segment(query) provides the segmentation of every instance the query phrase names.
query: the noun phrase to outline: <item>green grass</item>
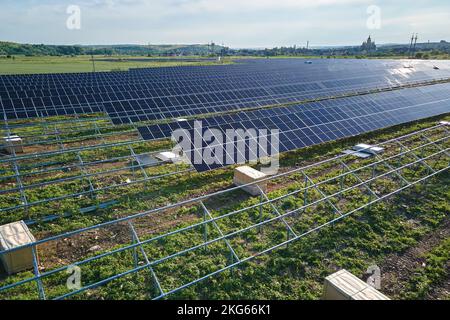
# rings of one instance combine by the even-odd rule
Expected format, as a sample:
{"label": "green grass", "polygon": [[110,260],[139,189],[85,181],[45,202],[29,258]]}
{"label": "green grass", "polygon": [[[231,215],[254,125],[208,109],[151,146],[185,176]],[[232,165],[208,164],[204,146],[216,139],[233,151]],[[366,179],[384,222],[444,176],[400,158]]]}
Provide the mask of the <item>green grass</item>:
{"label": "green grass", "polygon": [[[76,215],[70,219],[63,219],[57,223],[49,225],[45,224],[37,230],[44,229],[48,232],[58,232],[71,230],[81,223],[88,225],[105,221],[114,217],[115,212],[119,212],[123,215],[130,214],[182,200],[192,194],[200,194],[229,184],[232,177],[232,169],[223,169],[204,173],[169,177],[144,184],[140,183],[103,192],[95,200],[87,196],[66,199],[34,206],[25,213],[23,209],[13,210],[0,216],[0,222],[7,223],[23,218],[27,219],[31,218],[36,219],[52,214],[61,215],[68,212]],[[325,156],[331,156],[337,153],[341,148],[345,148],[362,140],[370,142],[380,141],[435,124],[437,120],[428,120],[415,123],[382,130],[376,133],[370,133],[362,136],[315,146],[284,154],[281,160],[282,167],[293,167],[297,163],[318,161]],[[59,183],[40,188],[30,189],[25,192],[30,202],[87,190],[87,182],[80,179],[69,183]],[[127,146],[119,146],[81,152],[84,161],[86,162],[126,155],[130,152]],[[140,171],[136,169],[136,176],[129,171],[91,179],[97,188],[123,182],[128,178],[135,180],[143,178]],[[90,216],[79,215],[79,210],[84,207],[95,205],[103,201],[108,201],[114,199],[120,199],[120,204],[98,215]],[[156,142],[140,142],[132,145],[136,152],[141,153],[170,148],[171,143],[167,141]],[[32,180],[26,179],[25,184],[35,183],[73,176],[80,176],[78,171],[59,171],[52,175],[36,177]],[[45,158],[42,162],[59,163],[78,163],[77,157],[73,153]],[[17,193],[0,195],[0,207],[4,208],[20,204],[20,197]],[[148,176],[154,176],[166,173],[176,168],[165,166],[146,169]],[[23,173],[35,171],[36,159],[19,162]],[[13,174],[10,167],[3,165],[0,176],[8,176]],[[10,178],[7,182],[14,183],[14,178]],[[148,185],[144,193],[143,185]],[[131,205],[133,201],[138,204]]]}
{"label": "green grass", "polygon": [[[417,243],[422,236],[433,231],[436,225],[429,220],[440,222],[447,216],[442,210],[442,206],[448,206],[449,196],[447,189],[450,177],[448,173],[434,180],[431,185],[419,185],[386,202],[354,215],[334,226],[323,230],[299,241],[287,248],[283,248],[244,265],[230,273],[224,273],[178,293],[170,298],[189,299],[319,299],[321,294],[323,278],[338,269],[346,268],[360,277],[367,267],[375,263],[381,263],[386,255],[403,251]],[[202,252],[169,261],[158,266],[156,270],[165,288],[171,288],[225,264],[226,260],[226,248],[222,245],[210,245],[207,252]],[[143,271],[137,274],[122,278],[77,297],[87,299],[148,299],[154,294],[148,272]],[[131,252],[124,252],[83,266],[83,283],[88,284],[105,278],[130,267],[132,262]],[[201,242],[201,232],[193,231],[172,237],[167,241],[145,246],[147,254],[154,259],[188,246]],[[30,284],[8,292],[0,297],[6,299],[36,299],[36,285]],[[65,293],[64,283],[65,273],[44,280],[49,297]],[[268,243],[285,238],[285,231],[280,227],[272,230],[264,231],[263,238],[259,239],[257,233],[248,233],[245,239],[253,241],[258,239]],[[234,220],[232,224],[234,228],[241,227],[254,218],[250,213]],[[5,280],[2,284],[11,283],[31,274],[24,273]],[[325,208],[319,209],[310,218],[319,221],[323,218]],[[254,198],[237,205],[230,205],[227,209],[237,209],[253,203]],[[266,245],[257,240],[256,249],[261,250]],[[416,294],[421,288],[411,287],[410,295]],[[412,218],[416,221],[415,227],[407,223]],[[406,212],[403,206],[407,202],[411,210]],[[190,212],[186,211],[177,213],[181,216]],[[210,236],[217,236],[210,228]],[[238,256],[245,252],[238,248]],[[423,201],[430,197],[435,201]],[[233,241],[232,246],[240,248]],[[445,254],[445,247],[440,252]]]}
{"label": "green grass", "polygon": [[[423,267],[416,270],[413,277],[409,281],[406,291],[402,293],[402,298],[416,300],[425,298],[428,293],[430,292],[434,285],[440,284],[449,280],[450,275],[449,271],[450,261],[450,238],[447,238],[430,252],[424,255],[425,261]],[[446,299],[450,299],[450,295],[447,294]]]}
{"label": "green grass", "polygon": [[[15,59],[0,57],[0,74],[24,74],[47,73],[64,73],[87,72],[92,72],[93,68],[91,57],[87,56],[78,56],[74,57],[70,56],[55,57],[49,56],[35,56],[31,57],[21,56],[15,56]],[[160,62],[150,61],[146,62],[128,61],[119,61],[115,62],[101,61],[95,61],[95,71],[125,71],[131,68],[160,67],[165,66],[196,65],[206,65],[215,64],[216,62],[176,62],[168,60],[167,62]],[[101,56],[97,56],[96,59],[107,59],[116,57]],[[229,63],[229,59],[221,62],[224,63]],[[126,59],[126,56],[121,56],[122,59]],[[128,57],[131,58],[138,58],[136,57]]]}
{"label": "green grass", "polygon": [[[414,245],[425,235],[433,231],[448,216],[450,199],[449,187],[450,177],[448,172],[430,181],[427,185],[419,185],[397,196],[390,201],[381,203],[355,215],[330,228],[325,229],[285,248],[246,264],[233,271],[232,275],[228,272],[221,274],[177,294],[170,298],[200,299],[319,299],[321,294],[323,278],[338,269],[346,268],[360,277],[368,266],[381,263],[387,255],[401,252]],[[145,188],[137,185],[116,190],[109,195],[119,200],[119,204],[112,209],[102,210],[95,215],[79,215],[50,224],[42,224],[33,230],[38,233],[53,232],[57,233],[109,220],[117,216],[131,214],[191,197],[195,194],[202,194],[231,186],[232,170],[226,169],[166,179]],[[227,263],[227,251],[223,244],[210,245],[207,252],[197,252],[159,265],[156,269],[165,289],[173,288]],[[359,137],[312,147],[285,154],[281,160],[282,167],[290,167],[299,162],[314,162],[337,153],[342,149],[360,140],[371,142],[387,139],[434,125],[438,119],[433,119],[395,127],[364,135]],[[147,269],[136,274],[125,277],[76,297],[90,299],[148,299],[155,295]],[[101,259],[83,267],[83,284],[89,284],[129,268],[132,262],[131,252],[125,252]],[[274,244],[286,238],[286,231],[283,226],[275,225],[261,235],[256,232],[251,232],[231,241],[242,257],[248,249],[262,250],[269,244]],[[169,239],[146,247],[147,253],[152,260],[201,241],[201,229],[173,236]],[[233,196],[219,199],[220,208],[213,210],[213,215],[249,206],[258,200],[253,198],[245,199]],[[297,228],[306,228],[312,224],[324,221],[332,211],[325,205],[312,210],[306,217],[294,222]],[[32,283],[0,294],[2,299],[36,299],[36,285]],[[50,298],[67,292],[64,286],[67,275],[63,273],[44,280]],[[220,225],[224,232],[243,227],[255,221],[255,212],[251,211]],[[192,220],[185,222],[181,218],[191,216],[200,220],[198,206],[171,213],[171,219],[180,219],[179,227],[192,224]],[[298,188],[294,179],[290,183],[280,182],[282,189],[270,193],[269,197],[275,197]],[[298,207],[302,202],[302,198],[289,198],[279,206],[284,210]],[[350,194],[349,209],[367,196],[359,192]],[[1,286],[31,275],[28,271],[0,281]],[[85,201],[76,200],[72,203],[61,204],[60,210],[72,210]],[[424,290],[419,286],[411,286],[408,292],[411,296],[418,295]],[[331,194],[336,186],[326,185],[325,193]],[[246,248],[241,245],[243,240],[250,241],[252,248]],[[165,168],[154,168],[149,173],[159,173]],[[210,237],[217,236],[213,228],[209,228]],[[270,208],[264,208],[264,216],[270,215]],[[56,193],[63,191],[57,189],[48,191]],[[141,239],[150,237],[144,233]],[[312,174],[321,174],[320,169]],[[36,215],[45,212],[37,210]],[[405,170],[404,174],[414,174]],[[45,256],[41,262],[47,263]],[[437,268],[442,265],[440,259]],[[46,210],[44,205],[39,210]]]}

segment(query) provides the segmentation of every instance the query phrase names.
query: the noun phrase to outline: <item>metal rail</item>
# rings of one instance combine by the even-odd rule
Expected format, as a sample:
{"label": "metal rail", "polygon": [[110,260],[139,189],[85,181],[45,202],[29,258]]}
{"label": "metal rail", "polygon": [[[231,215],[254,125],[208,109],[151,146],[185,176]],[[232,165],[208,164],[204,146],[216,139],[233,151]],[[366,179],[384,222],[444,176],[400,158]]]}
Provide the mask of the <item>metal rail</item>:
{"label": "metal rail", "polygon": [[[161,299],[217,274],[233,268],[257,257],[298,240],[308,235],[388,198],[412,186],[425,181],[449,169],[450,165],[449,147],[445,147],[450,133],[444,127],[444,137],[434,140],[426,135],[444,126],[435,126],[378,144],[386,146],[392,144],[392,148],[387,149],[394,154],[384,157],[378,156],[364,161],[360,167],[352,169],[348,166],[342,171],[342,163],[351,155],[341,155],[252,183],[224,190],[138,214],[37,241],[28,245],[0,252],[0,255],[31,247],[35,250],[37,246],[61,239],[68,238],[93,230],[132,221],[141,218],[187,206],[197,205],[204,213],[202,221],[177,229],[144,239],[143,234],[139,236],[131,224],[133,239],[132,244],[119,247],[72,264],[79,266],[125,251],[139,249],[145,260],[128,270],[86,285],[79,289],[51,298],[56,299],[64,299],[103,285],[109,282],[146,269],[151,271],[153,281],[159,292],[152,298]],[[208,246],[222,241],[230,252],[229,264],[214,271],[171,289],[165,291],[153,268],[171,259],[200,250],[205,250]],[[217,196],[223,196],[261,182],[268,182],[299,173],[305,177],[304,186],[280,196],[273,198],[261,190],[261,198],[259,203],[216,216],[206,207],[204,201]],[[327,222],[303,232],[298,232],[293,225],[285,220],[300,212],[305,214],[307,208],[313,208],[322,203],[330,203],[333,198],[346,197],[346,193],[355,189],[367,191],[372,197],[357,208],[349,211],[333,208],[337,215],[330,218]],[[279,221],[287,233],[287,239],[271,247],[245,257],[237,256],[236,243],[232,243],[232,238],[249,231],[259,230]],[[151,261],[145,251],[145,247],[156,242],[187,231],[197,230],[203,228],[203,242]],[[263,208],[264,205],[269,205],[273,214],[268,218],[226,234],[217,222],[255,208]],[[38,269],[34,276],[11,284],[0,287],[0,293],[26,283],[35,281],[38,286],[41,300],[46,297],[42,284],[42,280],[57,273],[65,271],[70,266],[63,266],[40,274]],[[317,182],[305,172],[310,169],[319,168],[325,164],[333,164],[337,166],[332,177]],[[277,206],[277,202],[290,196],[303,194],[305,202],[302,206],[284,213]],[[388,178],[397,186],[383,195],[372,186],[377,183],[384,184]],[[326,195],[320,187],[336,182],[340,185],[339,191]],[[347,187],[338,182],[346,176],[355,178],[358,182]],[[318,199],[306,201],[309,190],[320,190]],[[428,142],[412,143],[408,137],[427,137]],[[208,239],[208,228],[210,224],[220,235]],[[357,173],[369,169],[374,174],[369,178],[364,178]],[[404,171],[415,167],[413,177],[404,177]],[[400,140],[404,148],[398,152],[392,149],[398,148]],[[384,172],[378,173],[383,165],[389,169]],[[411,154],[414,160],[405,162]],[[430,152],[430,147],[436,147],[437,151]],[[417,170],[417,166],[423,166],[424,170]],[[391,165],[394,161],[398,165]],[[447,161],[442,160],[443,155]],[[415,177],[419,172],[421,176]]]}

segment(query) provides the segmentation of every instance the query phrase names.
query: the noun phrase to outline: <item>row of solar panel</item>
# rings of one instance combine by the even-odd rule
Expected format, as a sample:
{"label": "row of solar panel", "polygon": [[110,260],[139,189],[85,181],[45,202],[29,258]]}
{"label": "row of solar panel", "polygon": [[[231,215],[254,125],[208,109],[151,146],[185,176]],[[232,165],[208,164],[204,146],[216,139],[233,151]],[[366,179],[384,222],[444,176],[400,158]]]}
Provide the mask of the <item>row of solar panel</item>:
{"label": "row of solar panel", "polygon": [[[428,101],[446,99],[450,96],[450,84],[440,84],[442,85],[427,86],[418,88],[401,90],[362,96],[355,96],[346,98],[325,100],[322,101],[280,108],[275,108],[256,110],[248,112],[241,112],[230,115],[223,115],[201,119],[205,127],[220,125],[228,125],[232,126],[247,121],[259,121],[259,119],[269,119],[273,117],[277,117],[287,123],[292,121],[291,114],[296,119],[295,114],[299,113],[307,115],[302,119],[309,125],[315,124],[309,120],[318,117],[322,112],[327,112],[328,108],[342,107],[343,108],[347,105],[358,105],[363,103],[369,105],[376,106],[381,104],[388,105],[399,105],[407,103],[425,103]],[[178,121],[170,123],[152,125],[144,128],[148,128],[147,137],[154,135],[152,139],[168,138],[172,131],[180,128],[191,129],[193,128],[194,121]],[[326,117],[321,120],[326,121]]]}
{"label": "row of solar panel", "polygon": [[[60,107],[66,109],[62,111],[62,114],[68,114],[70,108],[74,109],[87,104],[99,104],[112,101],[125,101],[142,99],[145,97],[173,97],[180,96],[180,100],[189,100],[189,97],[185,96],[187,92],[198,93],[207,91],[214,92],[221,92],[219,87],[214,87],[210,86],[204,87],[200,86],[187,88],[171,89],[134,91],[126,90],[127,88],[120,88],[125,90],[124,92],[117,91],[101,94],[85,93],[87,90],[80,88],[76,91],[84,93],[77,95],[63,95],[61,91],[53,92],[49,91],[45,92],[41,91],[42,97],[15,99],[4,99],[0,100],[0,105],[3,111],[7,113],[10,117],[15,118],[14,113],[27,112],[32,112],[36,109],[44,108],[43,112],[45,115],[45,107],[52,109]],[[319,84],[313,83],[308,84],[303,84],[269,87],[265,87],[265,92],[262,90],[252,90],[264,93],[262,96],[266,96],[271,93],[273,98],[293,92],[312,91],[320,89]],[[342,88],[342,92],[348,90],[353,87],[361,87],[367,83],[367,87],[376,86],[376,80],[381,84],[380,79],[372,77],[363,77],[358,79],[346,80],[338,81]],[[250,90],[242,90],[235,92],[237,96],[249,97]],[[228,93],[222,89],[223,94],[217,93],[220,99],[226,101],[228,95],[233,95],[232,92]],[[247,87],[242,83],[229,84],[236,90],[237,86],[241,89]],[[325,82],[321,84],[324,88],[337,87],[329,82]],[[182,103],[177,106],[188,108],[188,105]],[[119,110],[117,115],[113,115],[114,118],[121,117]],[[49,97],[46,96],[47,93],[56,94]],[[215,101],[214,94],[210,94],[213,96],[211,101]],[[144,113],[149,115],[152,110],[150,110]],[[163,106],[171,105],[162,103]],[[201,95],[198,95],[201,101]]]}
{"label": "row of solar panel", "polygon": [[139,81],[130,81],[122,82],[118,81],[108,82],[104,81],[103,85],[91,87],[78,85],[74,87],[66,85],[64,87],[53,89],[46,88],[21,90],[17,87],[9,90],[0,88],[0,99],[7,99],[30,98],[48,96],[75,95],[99,93],[134,91],[142,90],[163,91],[155,93],[161,95],[170,95],[177,94],[176,90],[186,90],[190,93],[197,92],[207,92],[213,90],[225,90],[229,88],[251,88],[265,86],[274,86],[286,84],[305,84],[317,82],[321,82],[325,87],[335,87],[345,85],[345,82],[385,82],[399,83],[407,81],[422,81],[436,78],[436,74],[432,76],[420,71],[415,72],[406,77],[402,73],[391,74],[390,70],[386,70],[370,73],[359,71],[347,71],[344,73],[328,71],[317,74],[294,73],[292,69],[290,73],[269,73],[259,76],[247,73],[233,77],[228,77],[221,79],[214,79],[212,76],[207,79],[197,79],[194,81],[182,78],[168,80],[157,82],[150,81],[150,78],[143,78]]}
{"label": "row of solar panel", "polygon": [[[192,81],[221,79],[225,78],[229,79],[233,77],[237,79],[249,75],[263,79],[267,74],[278,75],[273,73],[274,69],[266,68],[266,65],[260,65],[256,68],[245,65],[240,65],[239,68],[232,66],[223,66],[218,69],[211,67],[194,69],[196,73],[192,73],[184,69],[180,72],[175,74],[170,72],[170,68],[164,68],[165,76],[156,76],[150,73],[133,72],[113,73],[107,77],[103,76],[91,81],[87,75],[85,81],[82,81],[83,77],[75,80],[70,75],[59,77],[54,81],[41,81],[35,78],[4,78],[2,82],[0,77],[0,92],[4,86],[11,86],[10,90],[21,89],[20,86],[25,85],[31,85],[45,87],[56,85],[60,85],[60,87],[85,86],[94,85],[98,83],[110,83],[143,81],[150,82],[171,82],[176,78]],[[288,69],[275,69],[278,74],[292,73],[292,68]],[[329,74],[331,70],[320,68],[315,70],[308,69],[309,74],[313,75],[321,72],[321,69],[327,70]],[[293,68],[301,73],[305,74],[304,69],[300,68]],[[362,68],[354,68],[350,70],[355,72]],[[204,70],[207,72],[200,72]]]}
{"label": "row of solar panel", "polygon": [[[127,123],[176,118],[221,112],[272,105],[283,103],[290,103],[327,96],[336,96],[343,93],[348,93],[350,89],[338,90],[340,91],[326,90],[322,90],[307,92],[293,92],[289,94],[271,95],[256,97],[250,97],[246,99],[241,98],[236,100],[227,97],[228,100],[213,98],[209,96],[196,96],[194,103],[188,106],[180,108],[180,104],[172,102],[164,104],[159,103],[153,99],[147,99],[141,100],[110,103],[105,103],[105,108],[115,124],[125,124]],[[148,110],[153,110],[153,113],[149,113]]]}
{"label": "row of solar panel", "polygon": [[[258,142],[262,138],[273,142],[273,136],[268,139],[259,135],[263,129],[269,132],[275,129],[279,130],[279,147],[277,151],[282,152],[293,150],[316,144],[351,136],[402,123],[450,112],[450,84],[446,84],[427,87],[408,89],[349,98],[345,98],[289,107],[255,111],[251,112],[242,112],[238,114],[208,118],[201,122],[201,126],[193,121],[187,121],[143,127],[138,129],[145,140],[151,140],[170,137],[173,131],[180,129],[186,129],[187,135],[192,140],[189,148],[184,150],[189,159],[201,159],[193,164],[197,171],[206,171],[232,164],[229,160],[233,159],[256,160],[260,155],[251,148],[253,142]],[[200,140],[200,145],[194,144],[194,136],[205,137],[205,132],[209,129],[218,129],[224,136]],[[239,128],[246,132],[227,142],[225,133],[231,129],[234,134]],[[270,146],[263,149],[268,151]]]}
{"label": "row of solar panel", "polygon": [[[153,99],[138,99],[135,101],[120,101],[109,103],[105,103],[105,108],[115,124],[135,122],[159,119],[163,119],[217,112],[227,111],[226,106],[230,110],[260,106],[265,106],[273,104],[300,101],[320,97],[367,90],[378,88],[385,88],[391,85],[399,85],[409,83],[414,83],[414,77],[427,80],[422,73],[417,72],[409,78],[399,75],[390,77],[384,76],[380,77],[362,76],[358,78],[344,79],[335,82],[331,81],[314,83],[321,87],[316,89],[309,89],[307,94],[302,90],[306,87],[288,85],[275,87],[261,86],[265,90],[259,91],[262,95],[248,95],[246,90],[238,90],[231,92],[212,93],[187,97],[185,96],[169,98],[169,103],[159,103]],[[184,104],[182,100],[194,100],[194,104]],[[216,96],[222,96],[217,101]],[[223,99],[223,95],[228,96]]]}
{"label": "row of solar panel", "polygon": [[[222,113],[236,110],[270,106],[285,103],[292,103],[317,98],[322,98],[327,95],[334,96],[344,93],[350,93],[350,89],[336,91],[336,90],[299,91],[288,92],[281,94],[270,94],[266,93],[258,96],[254,95],[255,91],[250,92],[247,96],[243,95],[249,91],[237,91],[233,92],[168,98],[156,99],[144,99],[128,101],[120,101],[103,104],[114,124],[125,124],[146,121],[169,119],[194,116],[203,114]],[[222,99],[225,95],[228,99]],[[194,102],[184,102],[181,100]]]}
{"label": "row of solar panel", "polygon": [[[408,71],[408,78],[404,73],[393,70],[378,70],[376,74],[357,74],[367,69],[366,64],[358,64],[358,68],[347,70],[341,74],[341,68],[330,68],[331,62],[321,62],[322,73],[312,76],[325,81],[322,82],[296,83],[299,78],[303,80],[310,77],[309,73],[298,74],[296,71],[305,69],[285,68],[289,66],[297,66],[302,65],[295,61],[271,64],[251,63],[238,67],[232,66],[233,70],[252,70],[257,76],[246,75],[240,80],[231,77],[227,79],[228,66],[221,66],[215,69],[222,71],[225,76],[215,80],[214,74],[210,74],[211,80],[199,80],[184,88],[186,81],[178,79],[169,79],[163,83],[152,83],[155,87],[168,85],[158,89],[129,91],[130,87],[116,87],[103,86],[107,92],[89,93],[89,89],[81,87],[77,89],[80,94],[64,95],[69,89],[64,90],[24,92],[20,92],[24,96],[11,99],[12,92],[8,92],[8,98],[0,100],[1,111],[10,119],[39,116],[60,115],[89,112],[93,109],[101,111],[106,110],[116,124],[178,117],[234,110],[242,108],[265,106],[272,104],[291,102],[367,89],[430,79],[430,74],[420,71]],[[330,77],[340,76],[342,80],[326,80]],[[197,68],[207,75],[208,68]],[[277,69],[279,65],[284,65],[282,73]],[[148,70],[143,70],[137,73],[147,74]],[[259,78],[267,72],[265,79]],[[381,62],[377,67],[386,65]],[[48,97],[46,93],[55,94]],[[97,88],[91,91],[101,90]]]}
{"label": "row of solar panel", "polygon": [[[302,60],[290,59],[293,61],[274,60],[253,62],[247,61],[243,64],[236,65],[199,67],[162,68],[138,69],[128,72],[92,73],[36,75],[6,76],[0,76],[0,92],[5,84],[10,84],[12,87],[8,90],[23,90],[19,87],[23,84],[29,84],[49,86],[50,85],[60,85],[60,89],[72,86],[96,86],[105,82],[116,83],[121,81],[129,82],[141,79],[153,82],[173,81],[174,79],[179,78],[190,80],[211,79],[224,77],[228,78],[233,76],[239,77],[248,74],[281,73],[288,72],[292,73],[293,68],[298,73],[313,77],[317,74],[325,71],[329,73],[333,71],[347,74],[353,71],[360,73],[364,71],[368,74],[380,71],[393,70],[398,70],[403,68],[403,62],[399,61],[367,61],[357,60],[351,61],[343,60],[338,62],[331,60],[318,60],[313,66],[305,65]],[[429,73],[431,68],[428,62],[415,63],[416,70]],[[47,79],[55,79],[51,81]]]}
{"label": "row of solar panel", "polygon": [[[348,104],[356,104],[363,103],[369,105],[376,105],[374,100],[384,104],[393,103],[401,104],[407,102],[403,94],[408,93],[408,97],[414,97],[414,101],[420,103],[424,98],[429,99],[430,88],[435,90],[435,86],[422,89],[416,88],[413,95],[410,90],[389,92],[389,94],[375,94],[368,96],[356,96],[343,99],[327,100],[280,108],[263,109],[247,112],[242,112],[230,115],[224,115],[201,119],[205,127],[229,125],[229,126],[238,125],[247,121],[276,117],[281,120],[286,124],[292,122],[291,114],[296,119],[295,114],[300,112],[308,116],[302,121],[306,121],[309,125],[313,124],[308,119],[317,117],[331,107],[339,107]],[[146,135],[147,139],[158,139],[170,137],[171,132],[177,129],[193,129],[194,121],[177,121],[177,122],[158,124],[146,127],[147,129]],[[446,99],[445,91],[439,89],[439,96],[432,97],[434,99]]]}
{"label": "row of solar panel", "polygon": [[[326,93],[331,96],[350,92],[350,88],[346,87],[341,90],[306,90],[306,87],[302,90],[296,85],[283,88],[277,88],[276,92],[269,92],[265,90],[243,90],[213,93],[204,95],[200,94],[158,98],[140,99],[130,93],[122,95],[120,93],[108,95],[104,94],[73,96],[50,97],[16,100],[14,105],[8,100],[1,102],[2,108],[8,119],[27,118],[41,116],[64,115],[89,113],[93,110],[100,112],[106,111],[112,119],[115,124],[119,124],[190,116],[235,110],[245,108],[258,107],[282,103],[293,102],[325,96]],[[107,101],[118,100],[113,102]]]}
{"label": "row of solar panel", "polygon": [[[254,68],[260,71],[262,64],[265,70],[270,70],[275,71],[288,70],[292,68],[297,68],[310,71],[314,71],[322,69],[331,69],[344,72],[350,70],[355,70],[359,68],[363,68],[371,72],[380,69],[384,70],[391,69],[400,69],[405,67],[412,68],[418,68],[429,71],[433,68],[437,66],[441,68],[448,68],[448,62],[442,61],[420,61],[416,60],[412,61],[396,60],[371,60],[349,59],[342,60],[326,59],[315,60],[310,64],[304,64],[308,60],[302,59],[279,59],[263,60],[248,59],[244,60],[238,60],[236,65],[228,67],[226,70],[233,71],[233,67],[239,70],[242,65],[249,69]],[[185,74],[189,73],[195,75],[202,72],[207,73],[209,69],[220,68],[220,66],[211,67],[199,69],[191,66],[179,68],[158,68],[130,69],[130,72],[134,72],[140,74],[151,74],[152,76],[161,78],[168,77],[178,74]]]}
{"label": "row of solar panel", "polygon": [[[280,103],[282,98],[287,98],[283,102],[298,101],[307,97],[312,98],[319,96],[321,91],[330,94],[337,94],[359,89],[365,89],[377,86],[369,80],[380,80],[372,77],[357,79],[337,81],[342,84],[340,90],[332,92],[326,89],[331,84],[325,83],[320,85],[315,83],[269,87],[251,90],[219,91],[204,95],[198,94],[183,95],[183,93],[200,89],[213,90],[214,88],[195,87],[173,90],[160,90],[112,92],[107,94],[84,94],[68,96],[63,95],[58,96],[16,99],[6,99],[0,100],[0,106],[9,119],[13,119],[36,114],[48,115],[47,109],[53,110],[49,113],[54,114],[54,110],[63,109],[58,114],[66,115],[77,111],[82,113],[93,106],[102,110],[106,109],[115,123],[125,123],[134,122],[136,115],[142,118],[138,121],[172,118],[174,110],[184,116],[204,113],[199,110],[217,105],[224,106],[231,104],[235,105],[234,109],[267,104]],[[162,97],[154,99],[143,99],[149,96]],[[214,112],[216,110],[208,110],[207,113]],[[227,111],[221,108],[217,111]],[[303,94],[308,91],[308,95]]]}
{"label": "row of solar panel", "polygon": [[[0,97],[1,101],[25,98],[64,96],[108,93],[112,94],[127,93],[133,94],[134,92],[138,93],[143,92],[152,96],[173,96],[183,94],[202,93],[231,90],[244,89],[250,89],[263,86],[272,88],[282,87],[286,85],[296,86],[301,89],[310,89],[318,85],[313,82],[308,82],[297,80],[289,80],[266,81],[263,83],[255,79],[249,80],[244,78],[237,80],[231,79],[227,81],[218,82],[210,81],[191,83],[182,83],[175,81],[169,85],[164,85],[160,83],[156,84],[148,84],[142,83],[138,84],[112,85],[96,87],[83,87],[45,90],[31,90],[8,92],[1,92]],[[324,86],[330,86],[332,81],[324,81]],[[361,81],[369,82],[370,79],[361,78]]]}
{"label": "row of solar panel", "polygon": [[[409,107],[402,110],[390,110],[382,113],[372,114],[353,119],[339,121],[333,124],[320,125],[309,128],[291,131],[286,134],[281,134],[279,138],[279,152],[284,152],[294,150],[321,143],[357,135],[379,129],[441,114],[445,112],[444,107],[438,104],[433,104],[429,109],[424,110],[419,107]],[[226,159],[243,159],[247,162],[257,159],[257,155],[250,155],[248,150],[252,150],[251,146],[251,142],[245,141],[245,147],[244,151],[239,151],[239,142],[233,143],[234,148],[226,145],[220,146],[224,153],[224,157],[217,159],[213,155],[218,154],[216,148],[207,146],[197,149],[188,150],[186,153],[189,157],[197,154],[201,156],[202,161],[197,163],[192,164],[198,172],[208,171],[226,166],[232,164],[236,164],[236,162],[231,163]],[[230,147],[233,152],[227,153]],[[269,157],[276,152],[269,153]],[[212,163],[206,159],[213,159]],[[238,152],[244,155],[239,157]],[[447,108],[450,106],[448,103]]]}
{"label": "row of solar panel", "polygon": [[[230,73],[236,70],[240,70],[243,65],[248,69],[260,69],[262,64],[267,69],[271,68],[279,70],[286,69],[293,67],[315,68],[319,68],[324,65],[328,66],[333,65],[337,67],[350,65],[354,68],[361,66],[370,67],[375,67],[382,66],[387,69],[392,66],[403,65],[405,62],[398,60],[365,60],[355,59],[337,60],[323,59],[314,61],[314,64],[308,66],[304,65],[305,59],[272,59],[268,60],[252,59],[245,59],[241,60],[235,60],[236,64],[230,65],[226,65],[226,70]],[[102,79],[117,75],[122,76],[127,75],[127,72],[121,71],[119,72],[110,72],[88,73],[81,72],[77,73],[60,73],[32,74],[0,75],[0,82],[4,80],[22,80],[33,79],[47,81],[65,79]],[[130,73],[136,74],[149,73],[154,75],[163,77],[169,74],[184,74],[188,73],[195,74],[207,73],[211,70],[220,70],[224,65],[211,65],[201,68],[197,66],[182,66],[172,67],[150,68],[130,68]],[[418,62],[412,62],[415,64]]]}
{"label": "row of solar panel", "polygon": [[[279,74],[275,74],[268,70],[249,70],[244,67],[238,72],[230,74],[227,72],[222,71],[218,74],[210,70],[209,74],[199,74],[195,76],[183,75],[170,77],[166,77],[163,79],[153,77],[151,74],[144,74],[131,77],[122,77],[116,76],[98,81],[92,82],[73,82],[69,80],[63,80],[55,84],[49,83],[41,83],[37,81],[21,81],[12,85],[11,90],[20,89],[22,85],[27,86],[46,87],[52,85],[61,85],[61,87],[90,86],[97,83],[101,84],[105,84],[139,83],[143,82],[151,84],[154,83],[171,83],[175,81],[203,81],[207,80],[216,81],[234,78],[234,79],[249,78],[254,78],[263,80],[268,74],[275,78],[284,78],[284,75],[291,73],[292,75],[292,70],[279,71]],[[0,92],[3,87],[5,86],[0,86]],[[355,69],[354,73],[359,74],[355,71],[359,69]]]}
{"label": "row of solar panel", "polygon": [[[261,81],[261,84],[269,84],[285,80],[305,82],[332,80],[336,80],[344,78],[361,77],[362,75],[383,76],[401,76],[401,74],[391,74],[388,69],[371,69],[358,67],[345,70],[330,68],[322,68],[315,70],[306,70],[302,68],[292,68],[284,70],[279,70],[267,69],[262,66],[261,70],[255,69],[248,69],[245,65],[238,69],[239,72],[229,73],[224,69],[228,67],[222,67],[219,73],[209,70],[208,74],[198,74],[192,77],[188,74],[184,74],[177,76],[167,76],[162,79],[154,77],[153,75],[144,73],[134,77],[121,77],[116,75],[108,79],[105,79],[91,83],[73,82],[69,80],[61,81],[57,84],[41,83],[32,80],[28,81],[19,81],[6,87],[0,85],[0,92],[8,92],[34,90],[59,89],[85,87],[96,87],[104,85],[137,84],[147,84],[148,88],[152,88],[190,85],[193,81],[198,85],[204,85],[211,82],[238,81]],[[421,73],[426,77],[433,76],[437,73],[429,74],[421,70],[417,70],[414,75]]]}

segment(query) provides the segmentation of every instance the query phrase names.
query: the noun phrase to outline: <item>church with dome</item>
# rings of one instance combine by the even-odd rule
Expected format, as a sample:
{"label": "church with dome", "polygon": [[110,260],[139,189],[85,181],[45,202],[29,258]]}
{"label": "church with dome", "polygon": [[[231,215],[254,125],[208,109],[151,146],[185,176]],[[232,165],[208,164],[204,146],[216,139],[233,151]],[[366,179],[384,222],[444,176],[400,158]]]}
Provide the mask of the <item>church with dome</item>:
{"label": "church with dome", "polygon": [[363,42],[362,47],[361,45],[361,50],[367,52],[371,52],[376,51],[376,45],[374,41],[372,41],[370,34],[367,40],[368,41]]}

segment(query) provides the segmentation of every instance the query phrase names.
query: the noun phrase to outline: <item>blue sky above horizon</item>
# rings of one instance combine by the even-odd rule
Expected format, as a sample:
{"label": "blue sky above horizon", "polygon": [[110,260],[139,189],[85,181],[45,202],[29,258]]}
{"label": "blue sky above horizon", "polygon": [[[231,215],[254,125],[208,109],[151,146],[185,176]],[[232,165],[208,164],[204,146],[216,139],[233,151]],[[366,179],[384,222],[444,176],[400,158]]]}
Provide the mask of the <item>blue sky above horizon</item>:
{"label": "blue sky above horizon", "polygon": [[[296,45],[304,46],[309,39],[311,46],[342,45],[351,45],[360,44],[370,33],[377,43],[406,43],[413,32],[419,33],[419,42],[446,40],[450,40],[450,0],[418,0],[414,1],[400,0],[393,1],[377,0],[117,0],[0,0],[0,20],[2,24],[0,31],[0,40],[28,43],[63,44],[174,44],[206,43],[211,41],[233,47],[267,47]],[[70,30],[65,26],[69,15],[66,11],[69,5],[78,5],[81,10],[81,30]],[[367,10],[370,5],[377,5],[381,11],[381,28],[374,30],[367,27],[368,14]]]}

